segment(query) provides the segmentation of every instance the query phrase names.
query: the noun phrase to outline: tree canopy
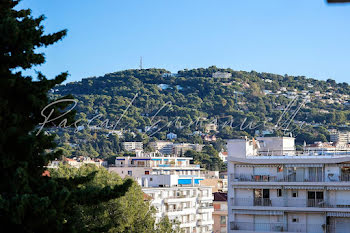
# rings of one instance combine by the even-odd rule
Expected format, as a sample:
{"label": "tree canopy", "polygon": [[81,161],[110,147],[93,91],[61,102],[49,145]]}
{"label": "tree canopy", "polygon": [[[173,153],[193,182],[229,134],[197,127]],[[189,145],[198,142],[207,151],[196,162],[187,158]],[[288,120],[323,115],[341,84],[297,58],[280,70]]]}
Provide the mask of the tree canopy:
{"label": "tree canopy", "polygon": [[[0,161],[1,167],[0,174],[2,179],[0,186],[0,222],[3,230],[7,229],[14,232],[86,232],[86,228],[80,228],[80,224],[72,217],[74,212],[73,205],[90,206],[123,196],[132,184],[132,180],[127,180],[112,186],[82,188],[85,183],[91,181],[94,177],[94,173],[70,179],[57,179],[47,176],[42,176],[49,161],[59,158],[62,152],[54,150],[56,146],[54,139],[55,135],[49,135],[43,132],[38,133],[38,126],[43,120],[41,112],[52,100],[48,95],[49,90],[66,79],[68,74],[64,72],[49,80],[40,72],[33,78],[22,74],[22,71],[44,63],[45,55],[37,49],[49,46],[62,39],[66,34],[66,30],[50,34],[44,34],[44,28],[42,24],[45,16],[33,17],[30,9],[16,10],[18,1],[2,0],[0,4],[0,136]],[[57,116],[67,108],[67,102],[55,106],[53,116]],[[67,122],[72,122],[74,118],[74,110],[66,115]]]}

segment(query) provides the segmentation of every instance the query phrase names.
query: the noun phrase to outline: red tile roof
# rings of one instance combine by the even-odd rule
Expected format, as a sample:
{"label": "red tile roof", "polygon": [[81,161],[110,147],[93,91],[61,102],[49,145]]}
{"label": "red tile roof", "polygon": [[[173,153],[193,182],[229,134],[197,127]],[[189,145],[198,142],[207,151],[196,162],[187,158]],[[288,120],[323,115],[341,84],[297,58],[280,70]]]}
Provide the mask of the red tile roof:
{"label": "red tile roof", "polygon": [[68,158],[64,158],[65,161],[72,161],[70,162],[76,161],[76,160]]}
{"label": "red tile roof", "polygon": [[42,176],[46,176],[50,177],[50,172],[47,170],[45,170],[42,174]]}

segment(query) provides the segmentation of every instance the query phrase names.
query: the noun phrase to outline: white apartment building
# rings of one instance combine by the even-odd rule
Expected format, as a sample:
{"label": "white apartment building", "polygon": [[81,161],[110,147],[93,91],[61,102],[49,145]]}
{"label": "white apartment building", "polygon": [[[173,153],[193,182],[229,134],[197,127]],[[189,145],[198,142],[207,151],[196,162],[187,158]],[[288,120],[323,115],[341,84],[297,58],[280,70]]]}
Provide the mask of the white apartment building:
{"label": "white apartment building", "polygon": [[177,155],[178,156],[183,156],[186,152],[186,151],[190,150],[194,150],[199,152],[203,150],[204,145],[200,144],[181,143],[180,143],[178,144],[174,144],[173,149],[173,154]]}
{"label": "white apartment building", "polygon": [[[197,183],[204,178],[200,178],[200,165],[196,165],[190,164],[191,158],[187,157],[165,156],[156,156],[144,155],[146,156],[126,157],[117,157],[115,161],[115,165],[109,167],[109,170],[118,173],[123,179],[126,175],[132,177],[135,179],[139,179],[146,175],[178,175],[182,177],[179,181],[181,185],[181,182],[189,182],[191,177],[197,177],[195,181]],[[185,181],[180,180],[182,179]]]}
{"label": "white apartment building", "polygon": [[132,151],[143,150],[143,142],[135,142],[131,141],[133,142],[122,142],[122,147],[123,145],[124,150],[128,151]]}
{"label": "white apartment building", "polygon": [[110,171],[118,173],[121,177],[130,176],[137,180],[142,187],[143,192],[152,197],[151,203],[156,209],[156,220],[159,221],[161,217],[167,215],[170,220],[180,223],[180,227],[187,233],[194,232],[198,233],[203,232],[207,233],[212,232],[212,227],[213,223],[212,214],[214,210],[212,204],[213,203],[212,188],[207,186],[200,186],[200,181],[204,179],[201,175],[201,169],[199,165],[193,165],[189,163],[193,158],[160,155],[160,156],[117,157],[115,161],[115,166],[109,168]]}
{"label": "white apartment building", "polygon": [[214,78],[228,78],[232,77],[232,74],[228,72],[221,72],[219,71],[212,74],[213,79]]}
{"label": "white apartment building", "polygon": [[345,144],[349,144],[350,142],[350,131],[343,131],[331,130],[330,133],[330,141],[335,142],[342,145]]}
{"label": "white apartment building", "polygon": [[317,233],[339,233],[350,232],[350,154],[336,153],[329,155],[316,155],[305,152],[299,153],[290,151],[294,146],[294,138],[260,138],[256,140],[241,139],[229,140],[227,145],[228,153],[228,232],[294,232]]}
{"label": "white apartment building", "polygon": [[214,223],[212,216],[214,210],[213,205],[212,187],[197,186],[193,177],[188,184],[183,184],[179,185],[180,181],[178,175],[151,175],[149,176],[143,176],[141,183],[143,192],[151,197],[151,205],[156,208],[156,217],[157,221],[167,215],[170,221],[179,223],[182,230],[186,233],[190,233],[194,232],[199,233],[207,233],[212,232],[212,228]]}
{"label": "white apartment building", "polygon": [[173,142],[169,141],[165,141],[159,140],[158,141],[150,142],[150,147],[151,147],[156,151],[158,151],[163,154],[172,154],[173,152]]}

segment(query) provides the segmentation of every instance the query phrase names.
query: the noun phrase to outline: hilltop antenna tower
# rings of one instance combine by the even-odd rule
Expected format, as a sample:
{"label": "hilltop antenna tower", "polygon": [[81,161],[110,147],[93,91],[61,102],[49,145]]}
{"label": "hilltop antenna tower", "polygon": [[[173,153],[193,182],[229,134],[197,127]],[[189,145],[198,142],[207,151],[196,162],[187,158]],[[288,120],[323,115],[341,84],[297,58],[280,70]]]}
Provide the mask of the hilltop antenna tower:
{"label": "hilltop antenna tower", "polygon": [[142,55],[140,58],[140,68],[142,71],[143,67],[142,60]]}

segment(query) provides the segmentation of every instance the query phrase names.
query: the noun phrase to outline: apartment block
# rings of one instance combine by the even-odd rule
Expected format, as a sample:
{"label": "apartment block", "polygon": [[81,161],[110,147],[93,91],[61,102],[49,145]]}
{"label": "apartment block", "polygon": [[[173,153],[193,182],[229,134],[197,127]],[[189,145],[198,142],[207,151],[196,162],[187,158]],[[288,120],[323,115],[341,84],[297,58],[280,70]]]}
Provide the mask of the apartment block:
{"label": "apartment block", "polygon": [[341,131],[334,130],[330,131],[330,141],[337,143],[341,145],[348,144],[350,143],[350,132],[348,131]]}
{"label": "apartment block", "polygon": [[350,232],[350,154],[343,153],[343,151],[317,155],[304,151],[300,152],[290,149],[294,148],[294,138],[268,137],[255,140],[243,139],[228,140],[228,232],[283,232],[330,233]]}
{"label": "apartment block", "polygon": [[149,155],[147,156],[125,157],[117,157],[114,166],[109,167],[109,171],[118,173],[122,177],[133,177],[142,187],[143,192],[149,196],[151,200],[151,205],[156,208],[156,221],[159,221],[163,216],[168,216],[171,221],[179,223],[181,228],[187,233],[197,232],[198,233],[207,233],[212,232],[213,218],[212,220],[213,202],[212,187],[199,184],[204,178],[201,174],[201,169],[199,165],[191,164],[192,158],[184,157],[179,157],[172,155]]}
{"label": "apartment block", "polygon": [[151,197],[151,205],[155,207],[156,211],[156,218],[158,222],[163,216],[168,216],[169,220],[180,224],[180,228],[186,233],[198,232],[199,233],[207,233],[212,232],[213,221],[212,214],[214,210],[213,205],[213,196],[211,187],[205,187],[197,185],[194,178],[191,179],[191,183],[188,183],[179,185],[178,176],[174,175],[152,175],[142,177],[142,189],[144,193]]}
{"label": "apartment block", "polygon": [[143,148],[143,142],[135,142],[131,141],[133,142],[122,142],[122,147],[123,145],[124,150],[129,151],[134,151],[141,150],[142,152]]}
{"label": "apartment block", "polygon": [[159,151],[160,153],[168,155],[173,153],[173,142],[169,141],[165,141],[157,140],[159,141],[150,142],[150,147],[154,149],[155,151]]}
{"label": "apartment block", "polygon": [[194,150],[200,152],[204,146],[205,145],[197,144],[184,143],[180,143],[178,144],[174,144],[173,151],[173,153],[177,156],[183,156],[186,152],[186,151],[190,150]]}

